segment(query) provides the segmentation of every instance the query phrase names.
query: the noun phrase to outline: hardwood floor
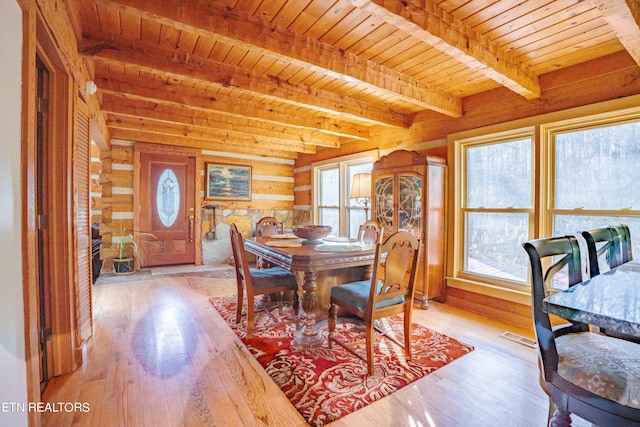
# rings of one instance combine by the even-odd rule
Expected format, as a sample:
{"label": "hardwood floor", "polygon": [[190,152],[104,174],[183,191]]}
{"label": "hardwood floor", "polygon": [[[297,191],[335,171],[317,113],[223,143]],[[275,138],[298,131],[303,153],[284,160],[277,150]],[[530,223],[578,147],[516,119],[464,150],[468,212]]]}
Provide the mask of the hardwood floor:
{"label": "hardwood floor", "polygon": [[[94,337],[85,350],[83,366],[72,375],[52,379],[43,396],[47,402],[88,402],[89,412],[50,412],[43,414],[42,426],[133,426],[137,427],[210,426],[305,426],[304,420],[223,321],[208,300],[210,296],[235,293],[235,279],[230,268],[224,271],[154,275],[141,273],[122,279],[100,278],[94,289]],[[329,425],[333,427],[382,426],[545,426],[547,413],[547,398],[538,385],[538,371],[535,350],[499,337],[504,330],[524,334],[528,332],[434,302],[428,310],[414,310],[414,321],[475,346],[475,350],[394,394]],[[588,425],[580,420],[573,425]]]}

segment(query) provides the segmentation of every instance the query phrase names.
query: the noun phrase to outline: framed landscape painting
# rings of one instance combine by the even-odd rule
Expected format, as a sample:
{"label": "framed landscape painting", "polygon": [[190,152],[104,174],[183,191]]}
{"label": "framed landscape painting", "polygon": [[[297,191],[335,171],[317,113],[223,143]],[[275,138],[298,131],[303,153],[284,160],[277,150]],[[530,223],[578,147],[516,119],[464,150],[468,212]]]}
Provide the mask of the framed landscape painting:
{"label": "framed landscape painting", "polygon": [[251,166],[246,166],[230,165],[206,163],[206,199],[211,200],[243,200],[247,201],[251,200]]}

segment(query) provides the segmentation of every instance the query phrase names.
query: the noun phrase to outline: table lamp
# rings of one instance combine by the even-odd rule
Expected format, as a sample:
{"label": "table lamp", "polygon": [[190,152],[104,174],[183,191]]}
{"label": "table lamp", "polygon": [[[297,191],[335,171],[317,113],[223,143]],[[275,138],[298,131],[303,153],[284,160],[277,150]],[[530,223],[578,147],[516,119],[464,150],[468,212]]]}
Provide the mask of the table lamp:
{"label": "table lamp", "polygon": [[359,173],[354,175],[351,188],[350,199],[356,199],[356,203],[363,203],[365,212],[365,220],[368,220],[368,204],[371,198],[371,173]]}

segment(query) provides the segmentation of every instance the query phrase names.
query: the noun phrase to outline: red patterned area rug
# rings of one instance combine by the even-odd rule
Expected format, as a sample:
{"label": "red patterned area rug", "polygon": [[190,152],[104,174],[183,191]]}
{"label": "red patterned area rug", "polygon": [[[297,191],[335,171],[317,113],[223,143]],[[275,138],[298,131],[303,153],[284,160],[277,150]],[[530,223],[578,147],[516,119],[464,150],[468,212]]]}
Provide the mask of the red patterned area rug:
{"label": "red patterned area rug", "polygon": [[[390,340],[382,338],[375,341],[375,374],[368,377],[366,364],[352,354],[336,344],[329,350],[326,339],[321,348],[310,351],[296,348],[292,340],[295,333],[295,324],[275,324],[272,319],[263,312],[256,312],[253,337],[250,341],[245,338],[246,316],[239,325],[235,325],[236,296],[211,298],[211,302],[232,329],[311,426],[322,426],[389,395],[473,350],[472,346],[417,324],[412,324],[412,361],[405,361],[404,350]],[[357,325],[339,323],[336,329],[341,336],[341,340],[352,342],[364,337],[363,328]],[[395,316],[384,321],[384,329],[402,340],[403,333],[402,316]],[[283,314],[284,320],[291,319],[291,309],[286,307]],[[364,345],[355,350],[366,357]]]}

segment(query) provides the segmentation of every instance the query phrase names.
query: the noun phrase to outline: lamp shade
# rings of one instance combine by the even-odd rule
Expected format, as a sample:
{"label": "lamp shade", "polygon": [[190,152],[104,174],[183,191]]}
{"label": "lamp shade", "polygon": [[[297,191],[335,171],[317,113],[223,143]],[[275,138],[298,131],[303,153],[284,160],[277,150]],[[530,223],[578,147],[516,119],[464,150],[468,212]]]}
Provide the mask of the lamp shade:
{"label": "lamp shade", "polygon": [[360,198],[371,199],[371,173],[359,173],[354,175],[351,188],[350,198],[355,199]]}

